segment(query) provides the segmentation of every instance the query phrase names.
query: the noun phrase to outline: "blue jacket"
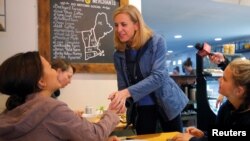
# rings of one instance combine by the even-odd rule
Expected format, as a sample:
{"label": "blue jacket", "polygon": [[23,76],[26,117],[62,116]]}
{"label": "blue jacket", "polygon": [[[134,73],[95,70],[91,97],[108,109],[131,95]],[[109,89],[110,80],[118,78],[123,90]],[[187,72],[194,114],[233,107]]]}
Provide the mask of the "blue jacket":
{"label": "blue jacket", "polygon": [[147,45],[149,45],[147,49],[141,57],[139,62],[139,66],[142,74],[144,78],[143,80],[134,85],[129,84],[128,76],[126,72],[125,52],[115,51],[114,56],[114,64],[116,69],[118,82],[118,89],[120,90],[128,88],[134,103],[138,101],[145,96],[153,92],[154,92],[157,104],[163,109],[165,115],[170,121],[180,114],[185,107],[188,102],[188,98],[186,96],[183,92],[175,82],[168,74],[166,67],[166,49],[165,40],[159,35],[155,34]]}

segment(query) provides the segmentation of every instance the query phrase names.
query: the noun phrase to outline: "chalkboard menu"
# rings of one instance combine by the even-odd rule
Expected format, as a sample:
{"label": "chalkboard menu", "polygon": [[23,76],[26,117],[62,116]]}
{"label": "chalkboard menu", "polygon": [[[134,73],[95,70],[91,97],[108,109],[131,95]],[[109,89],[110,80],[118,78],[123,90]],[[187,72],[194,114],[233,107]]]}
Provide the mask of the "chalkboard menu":
{"label": "chalkboard menu", "polygon": [[64,58],[71,62],[76,69],[77,73],[81,72],[86,73],[115,73],[114,66],[112,60],[112,55],[114,47],[113,44],[113,28],[112,13],[114,9],[120,5],[125,5],[129,4],[127,0],[119,0],[121,1],[113,0],[38,0],[38,41],[39,53],[49,61],[51,62],[54,59],[58,57]]}
{"label": "chalkboard menu", "polygon": [[50,20],[51,34],[50,38],[51,42],[51,59],[62,58],[66,59],[73,63],[113,63],[113,57],[112,55],[114,51],[113,38],[113,25],[112,14],[115,9],[119,6],[119,0],[56,0],[50,0]]}

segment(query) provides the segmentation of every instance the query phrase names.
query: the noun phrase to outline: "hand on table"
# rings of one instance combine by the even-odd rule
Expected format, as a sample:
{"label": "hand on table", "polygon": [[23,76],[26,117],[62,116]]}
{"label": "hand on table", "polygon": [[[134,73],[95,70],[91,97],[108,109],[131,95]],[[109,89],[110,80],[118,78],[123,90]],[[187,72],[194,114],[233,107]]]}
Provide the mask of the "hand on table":
{"label": "hand on table", "polygon": [[122,141],[116,136],[110,136],[107,141]]}
{"label": "hand on table", "polygon": [[76,115],[82,118],[82,114],[85,112],[82,110],[76,110],[74,111],[75,115]]}
{"label": "hand on table", "polygon": [[186,129],[186,133],[188,133],[196,137],[203,137],[204,136],[204,132],[195,127],[187,127]]}
{"label": "hand on table", "polygon": [[204,133],[200,130],[195,127],[188,127],[185,132],[186,133],[181,133],[176,135],[171,139],[174,141],[189,141],[192,137],[196,137],[199,138],[204,136]]}

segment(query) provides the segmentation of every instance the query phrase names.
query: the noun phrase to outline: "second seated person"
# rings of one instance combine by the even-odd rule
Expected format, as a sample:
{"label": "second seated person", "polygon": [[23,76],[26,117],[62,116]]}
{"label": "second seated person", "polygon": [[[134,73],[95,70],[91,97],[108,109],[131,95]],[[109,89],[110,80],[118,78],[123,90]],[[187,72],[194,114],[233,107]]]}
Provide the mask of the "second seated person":
{"label": "second seated person", "polygon": [[[57,80],[58,78],[58,80],[61,85],[61,87],[59,88],[65,88],[67,85],[71,83],[71,80],[76,71],[76,69],[70,62],[66,60],[61,58],[56,58],[58,59],[53,60],[51,64],[52,68],[55,69],[58,74]],[[57,99],[60,95],[61,94],[60,89],[57,89],[51,96],[52,97]],[[76,110],[75,113],[77,115],[80,117],[82,117],[83,111],[81,110]]]}
{"label": "second seated person", "polygon": [[[72,66],[71,63],[63,59],[59,58],[55,60],[54,60],[51,65],[53,69],[55,69],[58,74],[58,81],[60,82],[61,86],[61,88],[63,88],[67,86],[71,81],[71,79],[76,70],[75,67]],[[60,96],[60,89],[59,89],[55,91],[52,95],[53,98],[56,98]]]}
{"label": "second seated person", "polygon": [[112,93],[108,98],[112,100],[111,105],[116,109],[123,113],[127,110],[127,121],[128,125],[132,123],[136,130],[136,134],[143,134],[156,133],[158,128],[157,127],[159,121],[162,131],[166,132],[169,131],[182,131],[181,113],[187,104],[188,103],[188,99],[176,83],[168,74],[166,67],[166,51],[167,51],[164,38],[160,35],[156,34],[145,24],[141,14],[140,13],[137,8],[131,5],[126,5],[118,8],[114,11],[113,18],[115,26],[114,41],[116,50],[114,54],[114,63],[117,74],[118,86],[118,91]]}

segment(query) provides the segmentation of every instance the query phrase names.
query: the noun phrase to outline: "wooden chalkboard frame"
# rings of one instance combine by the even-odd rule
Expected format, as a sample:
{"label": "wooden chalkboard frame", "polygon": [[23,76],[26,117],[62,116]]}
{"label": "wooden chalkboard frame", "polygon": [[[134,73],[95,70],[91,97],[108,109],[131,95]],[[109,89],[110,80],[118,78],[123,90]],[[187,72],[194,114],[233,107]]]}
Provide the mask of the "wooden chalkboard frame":
{"label": "wooden chalkboard frame", "polygon": [[[50,37],[50,0],[38,0],[38,26],[39,24],[38,31],[38,47],[39,53],[43,56],[50,62],[51,62],[51,57],[50,42],[51,44]],[[86,64],[82,63],[76,63],[72,65],[76,68],[76,72],[79,73],[115,73],[115,71],[113,63],[90,63]],[[120,0],[120,5],[126,5],[128,4],[128,0]]]}

